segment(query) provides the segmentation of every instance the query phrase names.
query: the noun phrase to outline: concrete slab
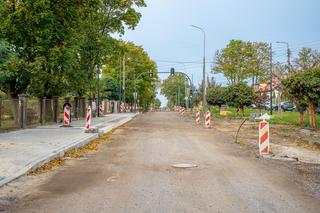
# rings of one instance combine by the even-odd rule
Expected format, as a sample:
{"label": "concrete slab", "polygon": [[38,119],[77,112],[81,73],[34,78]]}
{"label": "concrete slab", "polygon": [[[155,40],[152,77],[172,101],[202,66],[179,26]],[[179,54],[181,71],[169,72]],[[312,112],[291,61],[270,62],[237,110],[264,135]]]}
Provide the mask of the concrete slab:
{"label": "concrete slab", "polygon": [[131,120],[136,114],[130,113],[124,113],[120,114],[112,114],[102,117],[92,119],[92,128],[98,128],[98,133],[84,133],[85,120],[73,121],[70,128],[62,128],[59,124],[39,127],[31,129],[27,129],[6,133],[0,134],[0,186],[1,186],[19,177],[59,156],[63,156],[65,152],[73,148],[83,146],[103,134]]}

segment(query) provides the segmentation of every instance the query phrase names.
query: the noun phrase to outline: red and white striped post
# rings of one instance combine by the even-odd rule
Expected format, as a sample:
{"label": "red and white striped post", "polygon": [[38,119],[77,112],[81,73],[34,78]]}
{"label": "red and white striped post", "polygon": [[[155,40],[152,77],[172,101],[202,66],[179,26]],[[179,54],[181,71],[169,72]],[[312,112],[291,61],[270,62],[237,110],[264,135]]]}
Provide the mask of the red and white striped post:
{"label": "red and white striped post", "polygon": [[206,112],[205,121],[205,127],[207,128],[211,128],[211,115],[210,111],[208,111]]}
{"label": "red and white striped post", "polygon": [[64,126],[70,126],[70,121],[71,111],[71,107],[67,105],[64,107]]}
{"label": "red and white striped post", "polygon": [[200,124],[200,112],[197,112],[196,115],[196,124]]}
{"label": "red and white striped post", "polygon": [[181,109],[181,114],[182,116],[185,112],[185,108],[183,106]]}
{"label": "red and white striped post", "polygon": [[260,155],[267,154],[269,154],[270,147],[269,146],[269,123],[267,121],[263,120],[264,121],[259,122],[259,151]]}
{"label": "red and white striped post", "polygon": [[86,128],[87,130],[90,129],[91,124],[91,120],[92,114],[91,108],[89,105],[87,109],[86,122]]}
{"label": "red and white striped post", "polygon": [[101,102],[99,108],[99,112],[100,116],[104,114],[104,109],[103,102]]}
{"label": "red and white striped post", "polygon": [[120,106],[120,112],[124,112],[125,111],[125,107],[124,103],[121,103]]}

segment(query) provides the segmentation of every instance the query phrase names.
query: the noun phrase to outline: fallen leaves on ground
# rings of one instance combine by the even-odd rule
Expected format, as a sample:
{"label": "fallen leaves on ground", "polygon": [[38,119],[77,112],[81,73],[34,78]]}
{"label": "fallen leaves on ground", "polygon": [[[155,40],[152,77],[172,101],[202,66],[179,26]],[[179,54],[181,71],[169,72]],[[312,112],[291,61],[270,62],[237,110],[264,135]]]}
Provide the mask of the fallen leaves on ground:
{"label": "fallen leaves on ground", "polygon": [[62,166],[65,164],[65,160],[61,158],[56,158],[43,165],[30,172],[31,173],[27,174],[33,176],[38,175],[50,170],[53,170]]}
{"label": "fallen leaves on ground", "polygon": [[63,158],[56,158],[28,173],[30,174],[27,174],[33,176],[38,175],[44,173],[47,171],[53,170],[58,168],[64,165],[65,163],[65,159],[68,158],[74,158],[78,159],[83,157],[86,153],[93,151],[98,151],[99,149],[99,145],[104,142],[108,141],[110,135],[114,133],[115,129],[94,140],[82,147],[74,148],[70,150],[65,153]]}

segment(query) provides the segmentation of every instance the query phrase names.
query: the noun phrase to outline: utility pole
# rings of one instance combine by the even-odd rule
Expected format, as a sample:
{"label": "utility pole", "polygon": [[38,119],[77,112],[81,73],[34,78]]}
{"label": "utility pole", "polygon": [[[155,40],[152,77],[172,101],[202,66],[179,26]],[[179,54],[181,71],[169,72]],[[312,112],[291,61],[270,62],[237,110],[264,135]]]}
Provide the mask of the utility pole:
{"label": "utility pole", "polygon": [[176,106],[178,106],[178,94],[176,94]]}
{"label": "utility pole", "polygon": [[291,50],[290,52],[289,44],[286,45],[288,45],[287,48],[287,54],[288,60],[287,58],[288,68],[288,74],[291,75],[292,74],[291,65],[290,59],[291,55]]}
{"label": "utility pole", "polygon": [[180,84],[178,87],[178,106],[180,106]]}
{"label": "utility pole", "polygon": [[100,66],[98,66],[98,85],[97,100],[97,117],[100,117]]}
{"label": "utility pole", "polygon": [[121,93],[122,89],[122,59],[120,55],[119,60],[119,101],[121,105],[122,95],[122,91]]}
{"label": "utility pole", "polygon": [[270,43],[270,115],[274,114],[273,113],[273,103],[272,105],[273,93],[272,95],[273,91],[273,84],[272,86],[273,80],[273,66],[272,51],[272,43]]}
{"label": "utility pole", "polygon": [[187,110],[188,108],[188,97],[187,84],[187,79],[185,79],[185,98],[184,96],[185,100],[185,104]]}
{"label": "utility pole", "polygon": [[291,57],[291,52],[289,47],[289,43],[284,41],[278,41],[275,43],[285,44],[287,47],[287,61],[288,75],[291,75],[292,74],[291,65],[290,59]]}
{"label": "utility pole", "polygon": [[123,77],[123,100],[124,106],[126,104],[125,95],[125,79],[126,81],[125,76],[125,54],[123,54],[122,67],[122,69],[123,73],[122,71]]}
{"label": "utility pole", "polygon": [[202,94],[203,110],[204,116],[205,114],[207,109],[206,108],[207,103],[206,102],[206,71],[205,61],[206,45],[206,33],[204,29],[200,27],[193,25],[190,26],[199,29],[201,31],[202,31],[204,37],[203,44],[203,71],[202,88]]}

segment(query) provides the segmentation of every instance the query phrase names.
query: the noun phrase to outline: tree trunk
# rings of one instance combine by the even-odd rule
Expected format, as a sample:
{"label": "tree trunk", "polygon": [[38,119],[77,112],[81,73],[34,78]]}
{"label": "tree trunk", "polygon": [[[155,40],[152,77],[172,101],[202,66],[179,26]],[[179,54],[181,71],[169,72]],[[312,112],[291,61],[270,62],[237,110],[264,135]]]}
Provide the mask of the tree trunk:
{"label": "tree trunk", "polygon": [[242,117],[244,116],[244,107],[242,105],[240,108],[240,112]]}
{"label": "tree trunk", "polygon": [[301,126],[304,125],[304,110],[302,109],[300,109],[299,114],[299,122]]}
{"label": "tree trunk", "polygon": [[220,115],[221,109],[221,105],[218,105],[219,113]]}
{"label": "tree trunk", "polygon": [[314,103],[312,101],[308,100],[308,104],[309,116],[309,124],[311,128],[316,128],[316,122],[315,115],[316,117]]}

